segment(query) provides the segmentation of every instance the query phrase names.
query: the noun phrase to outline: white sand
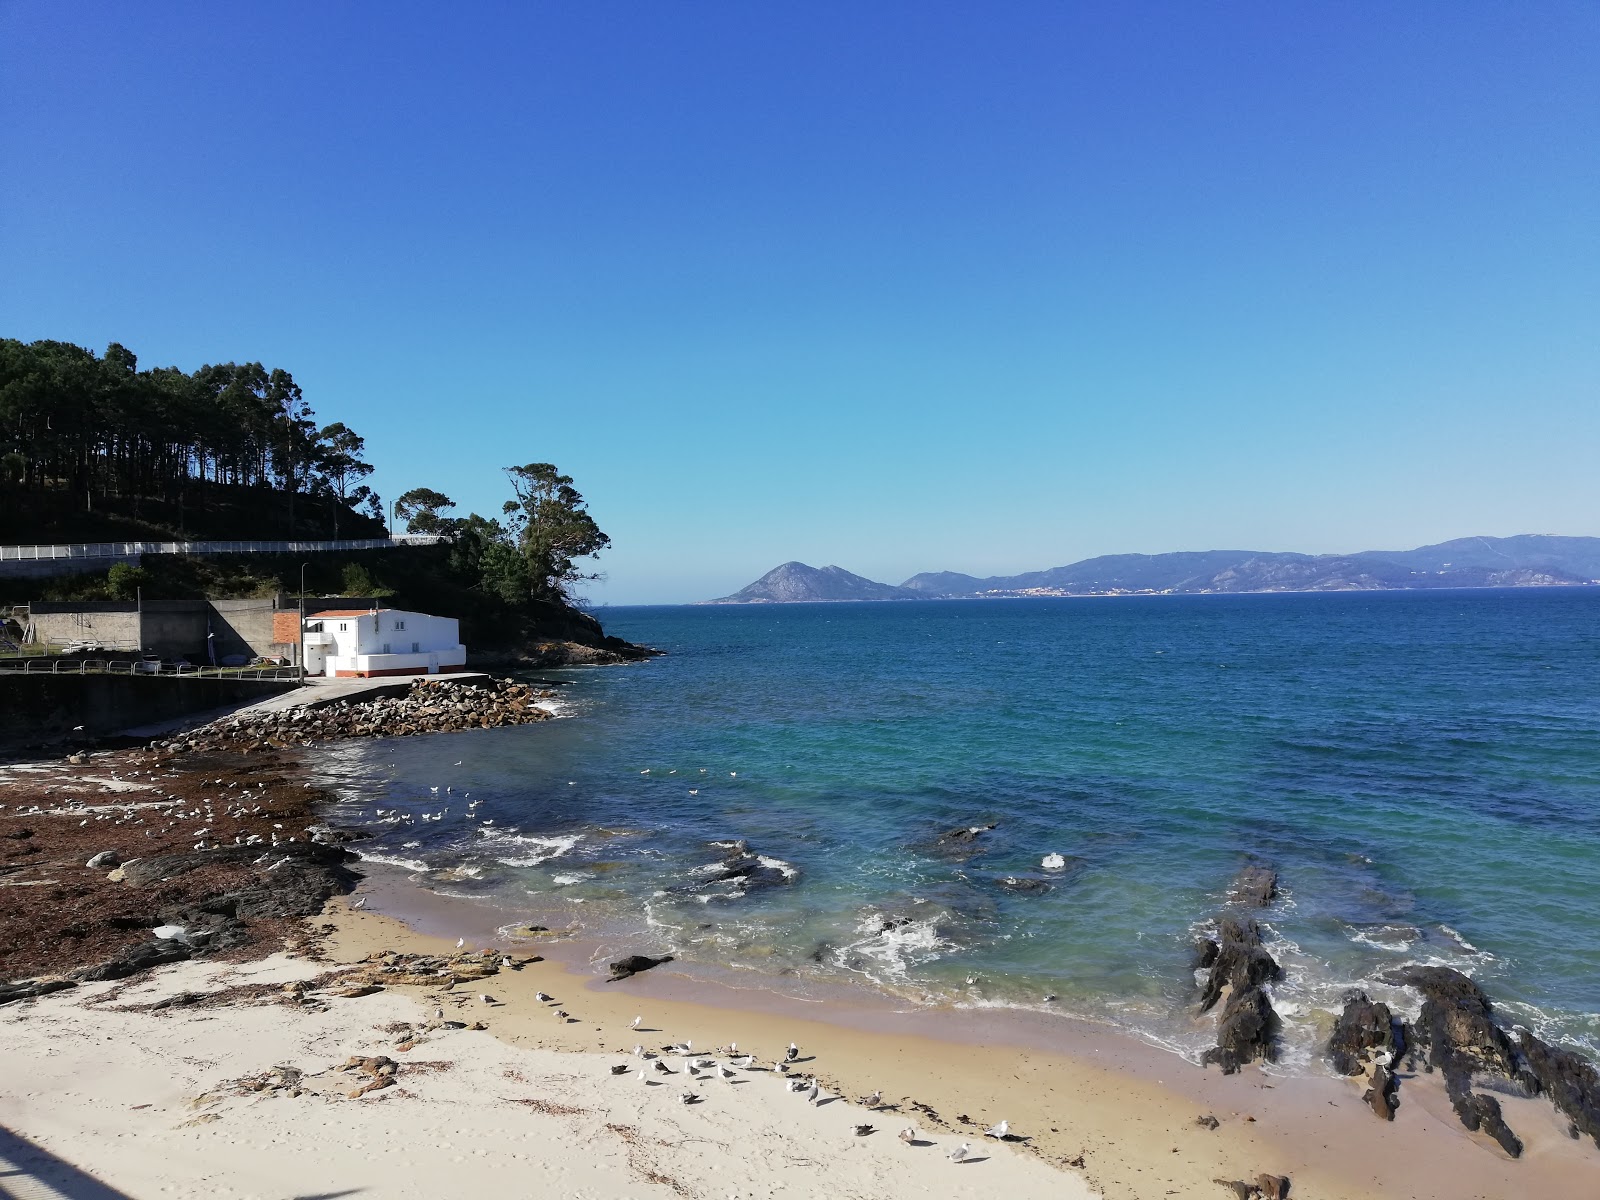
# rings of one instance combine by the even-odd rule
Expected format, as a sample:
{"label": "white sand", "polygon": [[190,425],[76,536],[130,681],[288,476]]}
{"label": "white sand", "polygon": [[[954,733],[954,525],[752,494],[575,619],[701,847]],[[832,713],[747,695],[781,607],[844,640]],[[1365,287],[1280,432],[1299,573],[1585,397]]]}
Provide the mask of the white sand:
{"label": "white sand", "polygon": [[[22,1196],[237,1197],[612,1197],[993,1197],[1071,1200],[1094,1195],[1082,1180],[990,1139],[972,1138],[974,1161],[955,1166],[945,1156],[959,1138],[929,1134],[933,1146],[907,1147],[894,1135],[913,1121],[839,1100],[816,1108],[789,1092],[771,1071],[738,1072],[739,1082],[687,1082],[684,1073],[641,1087],[633,1058],[512,1046],[485,1032],[435,1029],[404,1053],[390,1022],[425,1023],[431,1015],[413,996],[394,990],[299,1009],[279,1002],[135,1014],[121,1009],[185,991],[209,992],[232,984],[310,979],[324,967],[280,955],[246,966],[186,963],[149,974],[109,999],[117,985],[94,985],[0,1008],[0,1124],[44,1153],[0,1139],[0,1154],[25,1173],[0,1176],[0,1193]],[[264,1093],[196,1099],[281,1064],[298,1067],[308,1075],[306,1094]],[[381,1054],[400,1062],[396,1085],[356,1100],[345,1097],[367,1077],[332,1073],[348,1056]],[[110,1194],[86,1189],[64,1162],[116,1190]],[[677,1097],[691,1085],[704,1101],[687,1107]],[[867,1121],[880,1132],[857,1138],[852,1127]],[[624,1060],[629,1074],[613,1078],[608,1068]]]}

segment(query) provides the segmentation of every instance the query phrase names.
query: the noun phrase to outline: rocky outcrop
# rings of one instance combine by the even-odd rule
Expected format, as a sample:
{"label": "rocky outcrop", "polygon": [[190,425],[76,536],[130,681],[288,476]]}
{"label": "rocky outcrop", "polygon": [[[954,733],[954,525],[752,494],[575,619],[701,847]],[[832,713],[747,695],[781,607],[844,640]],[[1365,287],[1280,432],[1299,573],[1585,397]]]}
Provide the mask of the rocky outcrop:
{"label": "rocky outcrop", "polygon": [[1527,1067],[1556,1108],[1570,1119],[1572,1137],[1588,1134],[1600,1148],[1600,1074],[1593,1064],[1564,1048],[1552,1046],[1524,1028],[1517,1028],[1518,1045],[1527,1063]]}
{"label": "rocky outcrop", "polygon": [[1334,1070],[1345,1076],[1361,1075],[1373,1064],[1388,1065],[1397,1062],[1404,1055],[1404,1036],[1388,1005],[1370,1000],[1364,992],[1356,991],[1346,995],[1343,1010],[1330,1036],[1328,1054]]}
{"label": "rocky outcrop", "polygon": [[1516,1049],[1503,1029],[1494,1022],[1488,998],[1472,980],[1449,967],[1407,966],[1384,974],[1383,982],[1416,988],[1423,996],[1423,1005],[1411,1036],[1418,1050],[1426,1052],[1429,1069],[1441,1072],[1452,1105],[1466,1129],[1488,1133],[1514,1158],[1521,1154],[1521,1143],[1505,1125],[1497,1100],[1472,1091],[1475,1073],[1522,1081],[1529,1090],[1538,1090],[1538,1080],[1521,1070]]}
{"label": "rocky outcrop", "polygon": [[1202,1063],[1217,1063],[1227,1075],[1236,1072],[1246,1063],[1257,1060],[1272,1061],[1276,1054],[1276,1041],[1281,1025],[1264,987],[1282,976],[1280,966],[1262,944],[1259,926],[1254,920],[1229,917],[1220,921],[1216,950],[1200,999],[1200,1012],[1209,1011],[1227,993],[1218,1024],[1218,1045],[1202,1055]]}
{"label": "rocky outcrop", "polygon": [[315,708],[306,707],[235,715],[168,740],[152,743],[152,748],[176,753],[224,750],[247,751],[359,737],[390,737],[526,724],[550,719],[551,713],[541,704],[555,695],[506,678],[481,686],[429,678],[418,678],[407,693],[360,702],[338,702]]}
{"label": "rocky outcrop", "polygon": [[609,981],[619,981],[673,960],[673,956],[669,955],[655,958],[642,955],[632,955],[609,964],[612,973]]}
{"label": "rocky outcrop", "polygon": [[1371,1071],[1368,1088],[1362,1098],[1382,1120],[1392,1120],[1398,1105],[1398,1082],[1390,1067],[1404,1055],[1405,1039],[1402,1027],[1385,1003],[1371,1001],[1364,992],[1356,991],[1346,996],[1344,1008],[1330,1037],[1328,1051],[1330,1061],[1335,1071],[1348,1076],[1359,1076]]}
{"label": "rocky outcrop", "polygon": [[1251,908],[1265,908],[1277,895],[1277,871],[1267,866],[1252,864],[1241,869],[1230,886],[1228,899],[1232,903]]}

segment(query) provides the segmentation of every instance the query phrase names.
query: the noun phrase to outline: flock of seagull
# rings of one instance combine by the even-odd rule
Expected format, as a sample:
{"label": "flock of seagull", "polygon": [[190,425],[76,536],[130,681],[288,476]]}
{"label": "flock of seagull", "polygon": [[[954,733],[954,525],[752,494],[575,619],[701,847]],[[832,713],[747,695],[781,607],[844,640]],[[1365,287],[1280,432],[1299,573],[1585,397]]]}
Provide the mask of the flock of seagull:
{"label": "flock of seagull", "polygon": [[[784,1054],[766,1065],[753,1053],[739,1050],[737,1041],[709,1052],[695,1050],[690,1038],[652,1050],[639,1043],[632,1046],[632,1063],[623,1061],[608,1068],[614,1078],[634,1073],[644,1088],[666,1084],[669,1078],[682,1075],[685,1082],[719,1081],[730,1085],[741,1081],[739,1072],[761,1072],[784,1078],[788,1091],[819,1107],[841,1097],[826,1092],[815,1074],[799,1074],[797,1067],[802,1060],[799,1045],[791,1040]],[[880,1089],[858,1101],[871,1112],[898,1111],[898,1105],[885,1105]],[[945,1154],[954,1163],[977,1162],[970,1142],[962,1142]],[[535,1001],[553,1007],[554,1015],[565,1024],[571,1017],[550,994],[536,990]],[[921,1138],[916,1127],[906,1127],[898,1132],[897,1139],[910,1146],[925,1146],[934,1144]],[[1008,1119],[984,1131],[983,1136],[1002,1141],[1013,1140]],[[705,1095],[695,1090],[681,1090],[676,1099],[688,1107],[705,1101]],[[872,1123],[854,1123],[854,1135],[864,1137],[879,1132]],[[642,1013],[629,1022],[629,1030],[640,1031],[644,1020]],[[485,993],[478,995],[480,1003],[498,1004],[495,998]],[[681,1062],[676,1068],[668,1064],[668,1057]],[[465,938],[458,940],[457,949],[465,948]],[[503,965],[510,965],[510,959],[502,959]]]}

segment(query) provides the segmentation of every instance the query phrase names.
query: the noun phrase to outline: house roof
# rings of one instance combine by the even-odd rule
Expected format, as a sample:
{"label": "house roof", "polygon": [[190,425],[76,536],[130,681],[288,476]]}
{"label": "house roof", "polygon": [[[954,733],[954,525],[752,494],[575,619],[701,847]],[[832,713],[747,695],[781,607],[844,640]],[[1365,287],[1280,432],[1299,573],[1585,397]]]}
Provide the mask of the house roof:
{"label": "house roof", "polygon": [[385,608],[380,609],[364,608],[362,609],[344,609],[322,610],[307,613],[307,620],[314,619],[341,617],[345,618],[366,616],[384,612],[395,611]]}

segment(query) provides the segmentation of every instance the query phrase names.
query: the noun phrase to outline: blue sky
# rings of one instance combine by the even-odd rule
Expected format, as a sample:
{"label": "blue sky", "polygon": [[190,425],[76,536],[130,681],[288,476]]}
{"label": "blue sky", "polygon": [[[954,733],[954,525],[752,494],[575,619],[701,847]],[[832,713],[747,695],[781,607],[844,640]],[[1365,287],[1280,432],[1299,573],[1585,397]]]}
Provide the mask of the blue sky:
{"label": "blue sky", "polygon": [[129,345],[146,365],[254,359],[292,371],[325,421],[343,419],[366,435],[385,497],[424,483],[486,513],[506,496],[499,466],[547,459],[573,475],[614,544],[592,597],[614,604],[719,596],[792,557],[896,582],[921,569],[1013,573],[1112,552],[1238,547],[1327,551],[1406,546],[1472,533],[1600,533],[1600,9],[1591,4],[946,3],[80,4],[11,0],[0,22],[0,335]]}

